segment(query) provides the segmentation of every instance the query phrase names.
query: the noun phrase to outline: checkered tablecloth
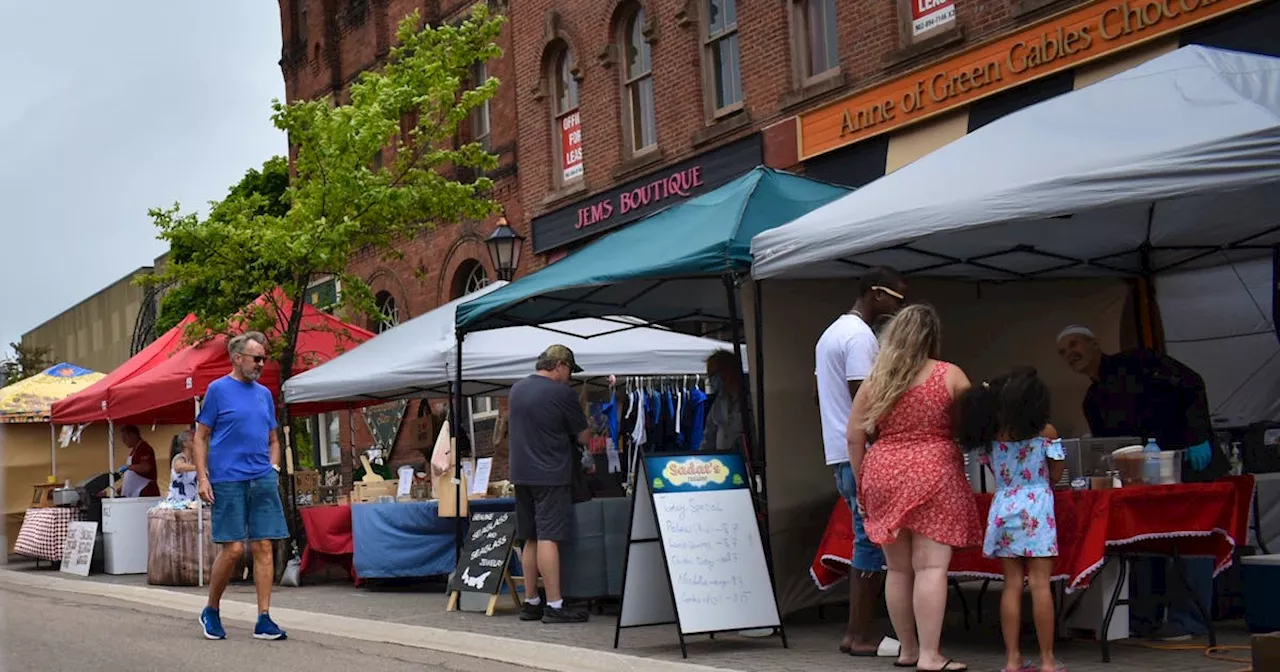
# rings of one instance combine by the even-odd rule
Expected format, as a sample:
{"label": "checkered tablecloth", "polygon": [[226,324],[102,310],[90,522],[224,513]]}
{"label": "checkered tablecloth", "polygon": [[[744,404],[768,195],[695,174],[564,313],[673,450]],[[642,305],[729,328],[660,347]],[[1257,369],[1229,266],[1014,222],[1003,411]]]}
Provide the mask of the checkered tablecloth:
{"label": "checkered tablecloth", "polygon": [[61,507],[27,509],[14,549],[14,553],[32,558],[54,562],[61,562],[66,539],[68,524],[80,520],[80,513],[78,509]]}

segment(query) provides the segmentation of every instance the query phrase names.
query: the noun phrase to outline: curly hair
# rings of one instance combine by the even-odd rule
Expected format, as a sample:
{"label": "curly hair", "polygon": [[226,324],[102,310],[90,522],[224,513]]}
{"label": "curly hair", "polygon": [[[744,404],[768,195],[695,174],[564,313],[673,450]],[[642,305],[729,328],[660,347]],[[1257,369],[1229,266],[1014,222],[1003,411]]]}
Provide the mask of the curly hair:
{"label": "curly hair", "polygon": [[1021,367],[990,380],[974,385],[957,399],[953,406],[953,425],[958,443],[965,449],[977,448],[988,452],[996,440],[1018,441],[1035,438],[1050,421],[1050,393],[1047,386],[1038,378],[1036,370],[1030,367]]}

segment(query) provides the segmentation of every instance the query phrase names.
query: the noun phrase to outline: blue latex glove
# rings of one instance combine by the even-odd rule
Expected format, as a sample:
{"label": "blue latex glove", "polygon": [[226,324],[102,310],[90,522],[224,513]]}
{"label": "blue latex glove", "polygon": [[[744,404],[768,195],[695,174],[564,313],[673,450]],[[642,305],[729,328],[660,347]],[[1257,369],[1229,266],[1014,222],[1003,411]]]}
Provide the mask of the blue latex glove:
{"label": "blue latex glove", "polygon": [[1209,442],[1206,441],[1187,449],[1186,454],[1187,460],[1194,471],[1202,471],[1210,465],[1211,457],[1211,447]]}

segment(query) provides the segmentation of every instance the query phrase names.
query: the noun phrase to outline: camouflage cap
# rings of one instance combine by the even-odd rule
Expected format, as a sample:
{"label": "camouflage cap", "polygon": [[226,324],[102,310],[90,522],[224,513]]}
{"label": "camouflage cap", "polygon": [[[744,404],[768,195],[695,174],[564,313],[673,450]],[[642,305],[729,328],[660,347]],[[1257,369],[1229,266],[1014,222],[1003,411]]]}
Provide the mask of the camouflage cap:
{"label": "camouflage cap", "polygon": [[544,362],[560,362],[568,365],[573,373],[579,373],[583,370],[577,365],[573,351],[565,345],[556,344],[548,347],[539,357],[539,361]]}

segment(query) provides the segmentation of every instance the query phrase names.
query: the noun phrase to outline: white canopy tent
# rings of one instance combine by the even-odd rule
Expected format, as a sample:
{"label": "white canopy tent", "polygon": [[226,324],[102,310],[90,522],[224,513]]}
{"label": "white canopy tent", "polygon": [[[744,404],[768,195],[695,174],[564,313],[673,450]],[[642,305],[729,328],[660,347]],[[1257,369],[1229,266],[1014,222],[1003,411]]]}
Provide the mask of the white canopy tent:
{"label": "white canopy tent", "polygon": [[852,193],[752,239],[755,278],[853,276],[869,266],[887,264],[911,274],[990,279],[1057,278],[1108,275],[1149,275],[1265,254],[1280,241],[1280,86],[1280,59],[1190,45],[1105,80],[1006,116]]}
{"label": "white canopy tent", "polygon": [[1273,319],[1272,260],[1266,259],[1157,276],[1156,292],[1160,302],[1167,352],[1203,375],[1215,425],[1222,427],[1241,427],[1264,421],[1280,421],[1280,341],[1276,336]]}
{"label": "white canopy tent", "polygon": [[[549,345],[560,343],[571,348],[582,371],[578,379],[608,376],[674,376],[704,372],[706,358],[718,349],[732,350],[732,344],[683,334],[627,317],[572,319],[535,327],[509,327],[468,334],[463,344],[463,395],[501,396],[512,383],[532,373],[537,356]],[[284,402],[342,401],[359,402],[448,395],[454,379],[457,345],[454,316],[458,305],[508,284],[499,281],[395,327],[324,364],[290,379],[283,387]]]}

